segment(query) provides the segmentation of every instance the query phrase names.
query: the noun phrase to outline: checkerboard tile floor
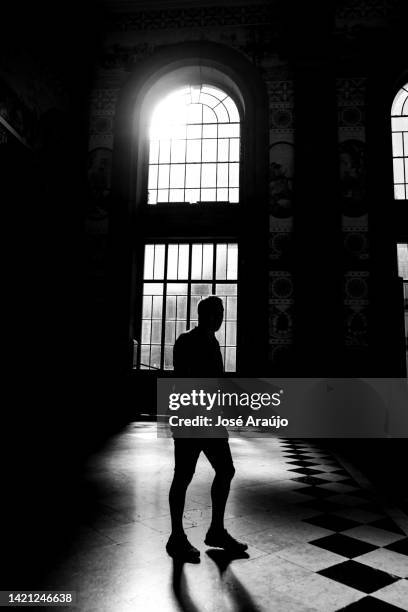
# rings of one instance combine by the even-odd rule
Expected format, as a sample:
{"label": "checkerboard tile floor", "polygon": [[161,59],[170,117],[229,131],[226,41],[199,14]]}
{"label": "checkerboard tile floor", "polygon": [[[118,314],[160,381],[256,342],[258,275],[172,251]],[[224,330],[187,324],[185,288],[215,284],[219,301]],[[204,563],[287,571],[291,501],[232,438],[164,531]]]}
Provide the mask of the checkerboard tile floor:
{"label": "checkerboard tile floor", "polygon": [[205,457],[201,456],[187,496],[184,520],[186,532],[191,542],[201,550],[201,563],[176,567],[164,551],[170,527],[168,491],[173,472],[173,445],[171,439],[158,439],[154,423],[134,423],[90,460],[88,477],[90,489],[98,492],[95,511],[84,517],[84,525],[71,553],[43,585],[46,590],[75,590],[78,594],[77,612],[181,612],[267,612],[408,611],[408,539],[404,524],[392,509],[384,508],[374,492],[350,466],[346,467],[322,445],[305,440],[231,438],[230,443],[236,470],[226,511],[226,526],[233,536],[249,543],[248,554],[238,559],[227,558],[220,550],[206,548],[203,542],[211,517],[210,490],[213,472]]}
{"label": "checkerboard tile floor", "polygon": [[[303,489],[296,488],[296,492],[304,494],[313,499],[300,504],[316,510],[316,515],[301,519],[307,523],[329,530],[332,534],[309,541],[305,546],[337,554],[336,562],[317,570],[316,574],[330,579],[333,583],[354,589],[360,595],[356,601],[338,609],[354,611],[387,611],[408,610],[408,538],[404,531],[386,514],[376,499],[375,494],[362,488],[334,457],[314,445],[302,440],[280,440],[282,452],[291,471],[300,476],[289,477],[295,482],[304,484]],[[318,558],[315,549],[312,556]],[[331,586],[328,582],[327,586],[329,593]]]}

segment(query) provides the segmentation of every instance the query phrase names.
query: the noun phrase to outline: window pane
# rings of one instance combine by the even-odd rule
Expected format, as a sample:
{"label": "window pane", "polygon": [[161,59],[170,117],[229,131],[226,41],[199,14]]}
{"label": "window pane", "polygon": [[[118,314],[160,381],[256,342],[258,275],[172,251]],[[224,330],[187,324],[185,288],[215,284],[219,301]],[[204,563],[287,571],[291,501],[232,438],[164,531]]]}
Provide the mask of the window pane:
{"label": "window pane", "polygon": [[165,343],[173,346],[176,339],[175,336],[176,325],[175,321],[166,321],[165,328]]}
{"label": "window pane", "polygon": [[200,284],[196,283],[192,283],[191,288],[191,294],[194,295],[204,296],[205,295],[211,295],[212,291],[212,287],[211,284],[206,284],[202,283]]}
{"label": "window pane", "polygon": [[184,189],[170,189],[169,192],[169,202],[184,202]]}
{"label": "window pane", "polygon": [[205,281],[213,278],[213,245],[205,244],[203,246],[203,273],[202,277]]}
{"label": "window pane", "polygon": [[148,280],[149,279],[153,279],[153,271],[154,249],[154,245],[146,245],[145,247],[144,266],[144,279]]}
{"label": "window pane", "polygon": [[218,154],[217,161],[228,161],[229,159],[229,139],[220,139],[218,142]]}
{"label": "window pane", "polygon": [[217,103],[218,105],[219,100],[212,95],[209,94],[204,92],[202,88],[202,91],[200,97],[200,102],[205,105],[211,108],[213,108]]}
{"label": "window pane", "polygon": [[236,344],[236,323],[234,322],[226,322],[226,345],[229,346],[235,346]]}
{"label": "window pane", "polygon": [[187,162],[200,162],[201,160],[201,139],[199,140],[191,140],[187,141]]}
{"label": "window pane", "polygon": [[213,187],[213,189],[216,185],[216,164],[207,163],[202,165],[202,169],[201,184],[203,188]]}
{"label": "window pane", "polygon": [[164,278],[164,265],[165,249],[165,245],[155,245],[154,258],[154,279],[159,280]]}
{"label": "window pane", "polygon": [[202,126],[200,125],[190,125],[188,126],[187,127],[187,139],[201,139],[202,135]]}
{"label": "window pane", "polygon": [[392,135],[393,155],[396,156],[402,156],[403,154],[403,141],[402,143],[403,135],[400,133],[393,133]]}
{"label": "window pane", "polygon": [[192,258],[191,279],[202,279],[202,244],[192,244]]}
{"label": "window pane", "polygon": [[178,273],[178,279],[188,279],[189,252],[189,244],[180,244],[179,247]]}
{"label": "window pane", "polygon": [[392,131],[396,131],[403,132],[408,131],[408,117],[398,117],[394,118],[394,116],[391,120],[392,124]]}
{"label": "window pane", "polygon": [[150,282],[148,283],[144,283],[143,294],[146,295],[157,295],[161,296],[163,293],[163,283],[154,283]]}
{"label": "window pane", "polygon": [[218,134],[219,138],[226,138],[239,137],[239,124],[223,124],[218,126]]}
{"label": "window pane", "polygon": [[155,190],[149,190],[148,193],[148,203],[152,205],[156,204],[157,202],[157,191]]}
{"label": "window pane", "polygon": [[214,111],[217,116],[218,120],[220,123],[229,122],[229,117],[226,109],[223,104],[224,103],[221,103],[214,107]]}
{"label": "window pane", "polygon": [[142,327],[141,342],[146,344],[150,344],[151,332],[151,320],[143,320],[142,323]]}
{"label": "window pane", "polygon": [[161,348],[160,346],[152,346],[151,348],[150,361],[150,366],[154,368],[154,369],[158,369],[160,368]]}
{"label": "window pane", "polygon": [[167,255],[167,278],[177,278],[177,270],[178,250],[178,245],[169,245]]}
{"label": "window pane", "polygon": [[176,324],[176,337],[177,339],[179,335],[185,332],[187,328],[186,326],[186,322],[184,321],[177,321]]}
{"label": "window pane", "polygon": [[397,158],[393,160],[394,168],[394,181],[397,183],[403,183],[404,181],[403,160],[404,159],[398,158]]}
{"label": "window pane", "polygon": [[177,296],[173,295],[167,295],[166,300],[166,320],[175,320],[176,318],[176,308],[177,304],[176,299],[177,301]]}
{"label": "window pane", "polygon": [[157,199],[158,203],[163,202],[168,202],[169,200],[169,190],[167,189],[161,189],[157,192],[158,194]]}
{"label": "window pane", "polygon": [[228,197],[229,202],[235,203],[239,201],[239,190],[238,188],[228,189],[229,193],[229,199]]}
{"label": "window pane", "polygon": [[226,202],[228,201],[229,197],[228,193],[228,189],[223,188],[221,189],[217,189],[217,201]]}
{"label": "window pane", "polygon": [[230,122],[239,122],[240,120],[239,114],[237,108],[235,104],[230,97],[227,97],[223,102],[223,103],[227,110],[228,111],[229,117]]}
{"label": "window pane", "polygon": [[164,368],[165,370],[169,370],[173,369],[173,345],[167,346],[167,344],[164,348]]}
{"label": "window pane", "polygon": [[206,202],[211,202],[216,201],[216,190],[214,189],[210,189],[206,188],[208,189],[201,189],[201,201]]}
{"label": "window pane", "polygon": [[185,194],[185,200],[186,202],[195,203],[199,201],[200,197],[200,190],[198,189],[186,189]]}
{"label": "window pane", "polygon": [[238,187],[239,185],[239,164],[237,163],[231,163],[229,169],[229,186],[232,187]]}
{"label": "window pane", "polygon": [[232,372],[236,370],[236,349],[237,348],[227,347],[225,351],[225,363],[224,368],[226,372],[230,371]]}
{"label": "window pane", "polygon": [[150,164],[157,164],[158,162],[159,148],[159,141],[155,140],[151,140],[150,142],[149,161]]}
{"label": "window pane", "polygon": [[156,165],[151,165],[149,168],[148,187],[149,189],[153,189],[157,188],[158,172],[158,166]]}
{"label": "window pane", "polygon": [[160,140],[159,153],[159,163],[161,164],[170,162],[170,140]]}
{"label": "window pane", "polygon": [[217,125],[204,125],[203,128],[203,138],[206,139],[210,139],[217,138]]}
{"label": "window pane", "polygon": [[227,187],[228,185],[228,168],[229,164],[225,163],[219,163],[221,164],[217,164],[217,187]]}
{"label": "window pane", "polygon": [[192,104],[188,106],[187,115],[187,123],[189,124],[193,124],[202,123],[202,105],[200,104]]}
{"label": "window pane", "polygon": [[152,318],[161,318],[162,316],[163,296],[161,295],[154,295],[152,299],[153,300],[152,305]]}
{"label": "window pane", "polygon": [[176,297],[177,301],[177,319],[180,320],[186,320],[187,316],[187,296],[178,296]]}
{"label": "window pane", "polygon": [[141,369],[148,369],[150,364],[150,345],[141,345],[141,356],[140,360],[141,366],[140,364]]}
{"label": "window pane", "polygon": [[203,106],[203,123],[217,123],[217,117],[215,113],[212,109],[207,106]]}
{"label": "window pane", "polygon": [[405,186],[403,185],[395,185],[394,188],[394,195],[395,199],[405,199]]}
{"label": "window pane", "polygon": [[187,295],[187,284],[185,283],[168,283],[167,288],[167,294],[170,295]]}
{"label": "window pane", "polygon": [[200,184],[200,164],[186,164],[186,188],[199,188]]}
{"label": "window pane", "polygon": [[227,280],[233,280],[237,279],[238,259],[238,249],[236,244],[229,244],[227,254]]}
{"label": "window pane", "polygon": [[226,284],[222,283],[217,283],[216,290],[216,294],[222,296],[236,295],[237,293],[237,284],[235,283],[230,283]]}
{"label": "window pane", "polygon": [[151,343],[154,344],[160,344],[161,342],[161,337],[162,321],[160,320],[152,320],[151,323]]}
{"label": "window pane", "polygon": [[184,180],[185,168],[184,164],[176,164],[171,166],[170,179],[170,188],[184,188]]}
{"label": "window pane", "polygon": [[152,299],[154,299],[150,296],[145,295],[143,298],[142,317],[145,318],[150,318],[152,315]]}
{"label": "window pane", "polygon": [[172,140],[171,157],[171,163],[185,163],[186,147],[186,140]]}
{"label": "window pane", "polygon": [[230,152],[229,161],[239,161],[239,139],[235,138],[231,139],[230,140]]}
{"label": "window pane", "polygon": [[237,298],[235,297],[227,297],[225,298],[226,304],[226,309],[225,316],[226,320],[236,320],[237,316]]}
{"label": "window pane", "polygon": [[202,160],[205,161],[210,161],[214,162],[216,161],[217,151],[217,140],[215,139],[204,139],[202,147],[203,147]]}
{"label": "window pane", "polygon": [[164,165],[160,165],[159,168],[159,176],[158,185],[159,189],[167,189],[169,186],[169,172],[170,166],[166,164]]}
{"label": "window pane", "polygon": [[218,280],[227,279],[227,244],[220,244],[216,246],[216,279]]}

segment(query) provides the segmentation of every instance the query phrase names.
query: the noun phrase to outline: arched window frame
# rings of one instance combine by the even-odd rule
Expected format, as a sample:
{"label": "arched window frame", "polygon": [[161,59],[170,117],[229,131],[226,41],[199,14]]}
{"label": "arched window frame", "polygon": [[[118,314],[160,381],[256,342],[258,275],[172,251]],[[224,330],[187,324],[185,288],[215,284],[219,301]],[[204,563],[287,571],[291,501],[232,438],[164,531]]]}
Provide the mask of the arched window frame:
{"label": "arched window frame", "polygon": [[166,203],[228,202],[239,203],[240,132],[241,118],[234,98],[222,89],[203,82],[199,84],[186,83],[184,87],[169,93],[155,108],[151,118],[149,156],[148,189],[148,204],[155,205]]}
{"label": "arched window frame", "polygon": [[393,100],[391,111],[392,152],[393,156],[393,166],[394,198],[397,200],[404,200],[408,199],[408,82],[400,88]]}
{"label": "arched window frame", "polygon": [[[266,86],[255,67],[236,51],[215,43],[184,43],[163,48],[139,66],[119,95],[116,117],[113,159],[112,204],[110,225],[112,251],[114,255],[112,291],[113,312],[118,312],[117,320],[113,321],[116,366],[128,371],[133,361],[129,350],[133,338],[138,339],[142,309],[141,294],[143,275],[143,253],[146,244],[157,244],[162,241],[182,243],[187,237],[190,242],[239,243],[239,280],[244,293],[256,292],[257,316],[253,317],[253,302],[249,299],[242,300],[237,317],[241,322],[238,338],[238,358],[237,371],[250,374],[252,370],[259,376],[259,363],[267,364],[268,342],[268,218],[267,195],[268,112]],[[149,115],[154,107],[154,101],[185,82],[206,83],[222,89],[234,99],[241,117],[241,159],[245,160],[240,169],[240,202],[236,205],[220,202],[151,206],[147,204],[149,138],[148,138]],[[241,352],[239,346],[246,346]]]}

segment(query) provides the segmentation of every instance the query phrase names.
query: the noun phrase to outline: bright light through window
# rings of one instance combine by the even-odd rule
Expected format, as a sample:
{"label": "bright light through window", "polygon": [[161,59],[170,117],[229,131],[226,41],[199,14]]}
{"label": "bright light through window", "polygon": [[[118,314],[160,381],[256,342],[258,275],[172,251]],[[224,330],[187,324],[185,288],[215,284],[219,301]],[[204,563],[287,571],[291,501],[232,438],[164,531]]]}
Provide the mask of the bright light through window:
{"label": "bright light through window", "polygon": [[169,94],[156,106],[151,119],[148,186],[148,204],[187,202],[191,203],[215,201],[237,203],[239,199],[240,125],[240,117],[235,103],[228,95],[218,88],[206,85],[185,87]]}
{"label": "bright light through window", "polygon": [[405,329],[406,363],[408,373],[408,244],[397,244],[398,270],[398,274],[403,280],[403,291],[404,307]]}
{"label": "bright light through window", "polygon": [[391,117],[393,160],[394,182],[394,195],[395,199],[408,199],[408,83],[397,93],[392,106]]}
{"label": "bright light through window", "polygon": [[173,348],[175,341],[180,334],[197,325],[197,307],[200,300],[209,295],[218,295],[224,302],[224,321],[216,336],[219,342],[223,358],[225,371],[236,371],[237,300],[238,248],[237,243],[195,243],[193,244],[149,244],[145,246],[143,292],[141,341],[139,354],[135,359],[135,366],[141,369],[173,369]]}

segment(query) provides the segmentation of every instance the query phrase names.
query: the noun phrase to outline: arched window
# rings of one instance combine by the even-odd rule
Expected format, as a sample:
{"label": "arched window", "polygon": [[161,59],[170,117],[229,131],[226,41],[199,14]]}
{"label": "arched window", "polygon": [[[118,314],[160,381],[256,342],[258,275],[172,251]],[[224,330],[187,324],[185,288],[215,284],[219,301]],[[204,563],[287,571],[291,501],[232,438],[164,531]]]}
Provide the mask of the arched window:
{"label": "arched window", "polygon": [[172,369],[173,344],[178,335],[197,325],[197,305],[202,296],[217,294],[224,302],[224,323],[217,333],[226,372],[259,373],[258,363],[267,364],[268,344],[268,182],[268,96],[262,76],[242,54],[223,45],[198,41],[163,47],[139,65],[120,92],[116,113],[112,191],[115,206],[110,209],[112,248],[115,257],[114,272],[113,303],[118,313],[112,325],[114,349],[121,358],[116,367],[129,368],[130,346],[133,342],[133,369],[141,385],[151,385],[158,373]]}
{"label": "arched window", "polygon": [[226,202],[237,203],[239,199],[240,123],[240,116],[236,105],[230,96],[217,87],[205,84],[185,86],[168,94],[154,109],[151,120],[148,189],[148,204],[169,203]]}
{"label": "arched window", "polygon": [[395,199],[408,199],[408,83],[400,89],[395,98],[392,105],[391,116],[392,141],[393,159],[394,185],[394,195]]}

